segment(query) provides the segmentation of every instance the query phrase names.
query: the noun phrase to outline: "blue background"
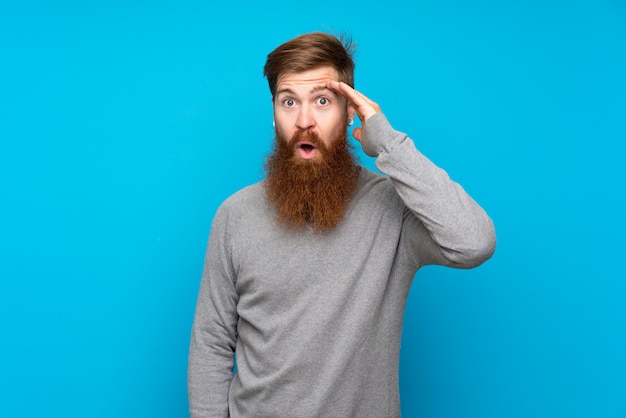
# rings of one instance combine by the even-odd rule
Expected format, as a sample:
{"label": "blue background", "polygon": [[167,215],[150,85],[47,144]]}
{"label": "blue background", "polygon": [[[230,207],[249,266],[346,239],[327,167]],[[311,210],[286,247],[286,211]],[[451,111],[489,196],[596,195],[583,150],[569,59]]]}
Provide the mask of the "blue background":
{"label": "blue background", "polygon": [[[215,210],[228,195],[263,177],[262,163],[272,144],[272,102],[261,70],[267,53],[289,38],[308,31],[349,31],[358,42],[356,87],[379,103],[394,127],[408,133],[424,153],[450,173],[493,216],[498,232],[496,256],[476,270],[462,271],[429,266],[418,273],[409,298],[402,344],[401,373],[402,412],[404,417],[626,417],[626,287],[624,270],[624,156],[626,136],[626,2],[617,0],[557,1],[417,1],[401,6],[394,2],[226,3],[165,1],[151,2],[0,2],[0,417],[187,417],[186,368],[188,341],[208,233]],[[373,162],[361,154],[362,163],[373,168]]]}

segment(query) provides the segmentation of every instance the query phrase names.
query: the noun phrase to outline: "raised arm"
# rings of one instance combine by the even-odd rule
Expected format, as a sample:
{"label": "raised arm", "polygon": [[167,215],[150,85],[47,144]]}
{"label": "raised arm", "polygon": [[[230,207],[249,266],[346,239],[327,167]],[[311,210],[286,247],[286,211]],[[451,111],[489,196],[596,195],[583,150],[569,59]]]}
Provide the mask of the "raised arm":
{"label": "raised arm", "polygon": [[414,143],[407,135],[392,128],[376,103],[343,82],[329,82],[328,87],[338,92],[346,98],[361,120],[363,128],[354,128],[353,135],[360,141],[365,154],[376,158],[376,165],[379,170],[389,176],[397,192],[416,219],[424,225],[432,242],[426,243],[420,239],[415,239],[415,248],[421,250],[419,265],[430,264],[440,264],[462,268],[475,267],[491,257],[495,249],[495,231],[492,221],[486,213],[464,190],[460,185],[451,180],[446,172],[435,165],[418,151]]}

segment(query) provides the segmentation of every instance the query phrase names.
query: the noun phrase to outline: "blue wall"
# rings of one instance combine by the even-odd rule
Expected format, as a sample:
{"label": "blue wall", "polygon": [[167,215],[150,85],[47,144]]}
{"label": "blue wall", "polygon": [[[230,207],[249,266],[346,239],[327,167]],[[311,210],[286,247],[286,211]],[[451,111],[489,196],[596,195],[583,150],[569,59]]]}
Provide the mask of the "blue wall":
{"label": "blue wall", "polygon": [[1,2],[0,17],[0,417],[187,417],[186,362],[189,334],[210,222],[217,207],[229,194],[262,177],[262,163],[272,140],[271,102],[261,69],[267,52],[294,35],[315,30],[349,31],[359,43],[357,87],[380,104],[395,128],[408,132],[422,151],[459,181],[492,214],[500,239],[494,259],[470,272],[430,267],[419,272],[409,297],[402,348],[401,371],[402,410],[405,417],[625,417],[626,411],[626,286],[623,268],[626,117],[626,4],[622,1],[416,1],[402,8],[391,2],[292,3],[262,7],[251,1],[229,5],[164,0],[155,2]]}

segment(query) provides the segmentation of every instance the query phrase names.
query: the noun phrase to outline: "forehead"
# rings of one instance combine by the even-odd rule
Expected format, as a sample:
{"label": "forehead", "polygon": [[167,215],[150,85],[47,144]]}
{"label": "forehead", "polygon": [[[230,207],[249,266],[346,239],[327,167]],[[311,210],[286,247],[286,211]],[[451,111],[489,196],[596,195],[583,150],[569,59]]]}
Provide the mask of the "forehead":
{"label": "forehead", "polygon": [[340,78],[337,70],[329,66],[328,66],[318,68],[301,72],[293,73],[286,73],[279,78],[277,85],[277,93],[279,93],[283,90],[290,89],[288,90],[300,89],[305,90],[312,89],[318,86],[325,86],[327,81],[335,80],[336,81]]}

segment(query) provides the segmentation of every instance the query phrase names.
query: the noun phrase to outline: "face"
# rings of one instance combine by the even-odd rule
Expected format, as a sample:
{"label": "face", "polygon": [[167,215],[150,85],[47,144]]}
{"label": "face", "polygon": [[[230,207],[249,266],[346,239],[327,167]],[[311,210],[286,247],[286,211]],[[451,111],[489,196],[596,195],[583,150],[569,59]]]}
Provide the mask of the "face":
{"label": "face", "polygon": [[[354,111],[343,97],[326,87],[327,81],[339,79],[338,72],[332,67],[327,66],[302,72],[285,74],[279,78],[274,101],[274,115],[276,128],[281,137],[289,139],[293,138],[296,133],[310,132],[320,138],[328,147],[333,139],[338,137],[342,129],[345,129],[347,119],[353,116]],[[296,142],[294,151],[295,155],[305,160],[319,159],[321,156],[314,143],[303,140]]]}

